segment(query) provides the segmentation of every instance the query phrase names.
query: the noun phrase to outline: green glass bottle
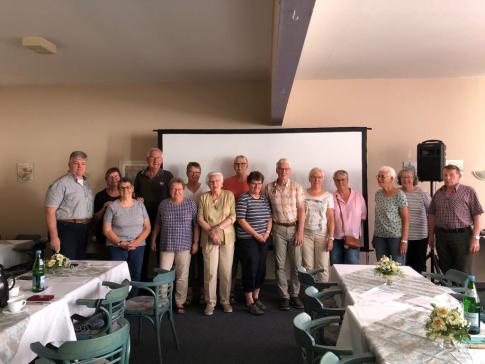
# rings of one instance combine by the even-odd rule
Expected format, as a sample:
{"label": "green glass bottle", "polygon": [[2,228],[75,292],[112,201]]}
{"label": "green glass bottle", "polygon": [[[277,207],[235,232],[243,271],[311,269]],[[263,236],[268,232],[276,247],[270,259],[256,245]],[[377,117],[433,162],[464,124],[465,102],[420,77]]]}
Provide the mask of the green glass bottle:
{"label": "green glass bottle", "polygon": [[40,292],[44,290],[45,290],[45,269],[44,262],[41,255],[41,251],[37,249],[35,259],[32,271],[32,291],[36,292]]}
{"label": "green glass bottle", "polygon": [[468,278],[467,288],[465,293],[463,302],[464,308],[464,314],[465,318],[469,324],[469,328],[468,330],[469,334],[475,335],[480,333],[480,303],[475,284],[475,275],[469,275]]}

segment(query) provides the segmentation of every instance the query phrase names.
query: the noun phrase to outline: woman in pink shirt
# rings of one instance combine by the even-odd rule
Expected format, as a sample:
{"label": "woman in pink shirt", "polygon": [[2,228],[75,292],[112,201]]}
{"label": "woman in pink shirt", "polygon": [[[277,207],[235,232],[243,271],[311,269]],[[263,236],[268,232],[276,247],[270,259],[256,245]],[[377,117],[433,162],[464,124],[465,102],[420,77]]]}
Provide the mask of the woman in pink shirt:
{"label": "woman in pink shirt", "polygon": [[351,189],[348,184],[348,173],[344,170],[339,170],[334,173],[333,179],[337,190],[333,193],[335,214],[335,236],[334,245],[330,255],[331,264],[359,264],[360,248],[350,248],[344,244],[344,235],[350,235],[360,240],[361,222],[366,219],[367,211],[365,201],[361,193]]}

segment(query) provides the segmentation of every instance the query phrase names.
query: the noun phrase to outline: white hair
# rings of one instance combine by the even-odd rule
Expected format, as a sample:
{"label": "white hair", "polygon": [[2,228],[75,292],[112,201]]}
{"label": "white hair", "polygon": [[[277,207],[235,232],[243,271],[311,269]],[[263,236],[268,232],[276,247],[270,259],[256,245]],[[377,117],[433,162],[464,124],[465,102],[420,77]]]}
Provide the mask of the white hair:
{"label": "white hair", "polygon": [[379,168],[378,173],[382,172],[387,174],[394,179],[396,179],[396,173],[395,169],[389,166],[383,166]]}
{"label": "white hair", "polygon": [[244,159],[246,164],[247,162],[248,164],[248,158],[246,156],[242,155],[239,155],[234,158],[234,163],[236,163],[238,159]]}
{"label": "white hair", "polygon": [[163,157],[163,153],[162,150],[156,147],[153,147],[149,149],[146,156],[147,158],[151,156],[153,152],[159,152]]}
{"label": "white hair", "polygon": [[285,158],[282,158],[278,160],[276,164],[276,168],[279,168],[280,164],[288,164],[291,169],[291,163],[289,159]]}
{"label": "white hair", "polygon": [[220,177],[222,182],[224,181],[224,177],[222,173],[217,171],[212,171],[214,172],[209,172],[206,177],[206,184],[208,184],[211,177],[214,176],[218,176]]}
{"label": "white hair", "polygon": [[321,168],[315,167],[311,169],[308,175],[309,180],[311,176],[311,175],[316,172],[320,172],[322,174],[322,178],[326,177],[325,176],[325,174]]}

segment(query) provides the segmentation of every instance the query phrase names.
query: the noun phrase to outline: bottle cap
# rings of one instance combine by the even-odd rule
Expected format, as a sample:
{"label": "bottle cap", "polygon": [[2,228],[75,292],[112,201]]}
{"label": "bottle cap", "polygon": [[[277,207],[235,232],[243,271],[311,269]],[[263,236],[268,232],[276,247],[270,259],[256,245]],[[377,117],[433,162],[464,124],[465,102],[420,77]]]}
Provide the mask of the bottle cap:
{"label": "bottle cap", "polygon": [[475,275],[469,275],[468,278],[470,280],[475,281]]}
{"label": "bottle cap", "polygon": [[41,250],[36,250],[36,254],[41,254]]}

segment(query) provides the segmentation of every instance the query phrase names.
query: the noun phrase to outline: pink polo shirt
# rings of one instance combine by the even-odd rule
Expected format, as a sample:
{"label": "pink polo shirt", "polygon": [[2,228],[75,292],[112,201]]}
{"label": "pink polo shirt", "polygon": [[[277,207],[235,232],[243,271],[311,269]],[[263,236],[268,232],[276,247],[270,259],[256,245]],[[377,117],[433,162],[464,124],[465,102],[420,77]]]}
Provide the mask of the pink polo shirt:
{"label": "pink polo shirt", "polygon": [[[351,235],[355,238],[360,238],[360,233],[362,220],[365,220],[367,216],[367,211],[365,201],[361,194],[351,189],[351,192],[347,204],[337,191],[333,193],[335,213],[335,233],[334,235],[336,239],[342,239],[346,235]],[[342,224],[342,214],[344,219],[345,232],[343,231]]]}

